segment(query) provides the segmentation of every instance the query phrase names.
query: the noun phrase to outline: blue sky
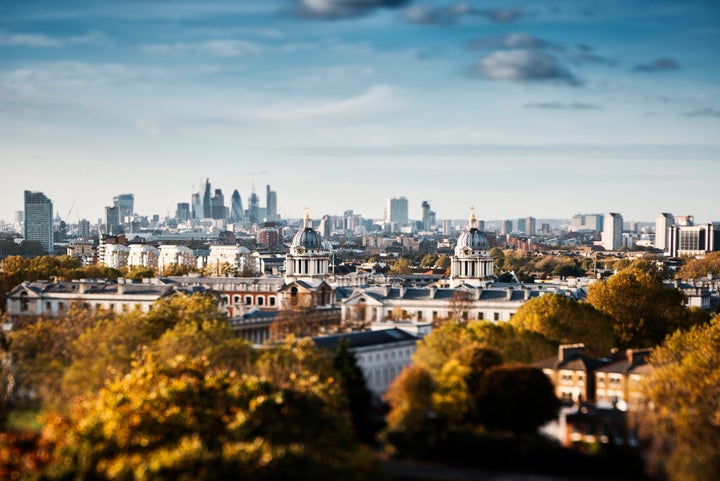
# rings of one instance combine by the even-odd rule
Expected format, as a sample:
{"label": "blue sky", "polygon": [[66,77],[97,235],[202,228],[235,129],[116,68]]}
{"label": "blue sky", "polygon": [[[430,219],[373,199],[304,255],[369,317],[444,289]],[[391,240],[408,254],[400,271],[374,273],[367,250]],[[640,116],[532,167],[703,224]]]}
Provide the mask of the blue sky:
{"label": "blue sky", "polygon": [[720,221],[720,3],[714,1],[564,1],[316,0],[98,1],[5,0],[0,18],[0,220],[22,209],[23,189],[45,191],[63,218],[75,202],[70,218],[98,219],[115,194],[134,192],[137,213],[168,215],[207,178],[228,197],[237,188],[246,203],[254,186],[263,203],[266,183],[278,192],[279,212],[285,217],[301,217],[306,206],[314,218],[351,209],[369,218],[381,218],[387,197],[406,196],[412,218],[420,217],[420,202],[428,199],[439,218],[466,218],[471,206],[482,219],[534,217],[570,218],[574,213],[620,212],[626,220],[652,221],[660,211],[694,215],[697,221]]}

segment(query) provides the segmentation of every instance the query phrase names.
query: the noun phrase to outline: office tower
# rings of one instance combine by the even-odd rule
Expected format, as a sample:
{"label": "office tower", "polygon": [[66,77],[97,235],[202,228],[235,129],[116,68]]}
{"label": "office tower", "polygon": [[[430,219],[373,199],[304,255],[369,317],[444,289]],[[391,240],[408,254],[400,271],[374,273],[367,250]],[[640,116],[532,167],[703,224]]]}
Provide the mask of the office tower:
{"label": "office tower", "polygon": [[268,221],[273,222],[277,220],[277,192],[270,190],[270,185],[266,185],[266,217]]}
{"label": "office tower", "polygon": [[549,223],[542,223],[541,226],[541,232],[544,234],[548,234],[551,232],[550,225]]}
{"label": "office tower", "polygon": [[676,219],[676,224],[679,226],[694,226],[694,216],[692,215],[681,215],[683,216],[678,216],[674,219]]}
{"label": "office tower", "polygon": [[422,211],[422,223],[424,231],[429,231],[431,226],[430,225],[430,205],[428,201],[423,201],[421,205]]}
{"label": "office tower", "polygon": [[525,234],[530,235],[534,235],[536,232],[536,219],[530,216],[525,219],[525,228],[524,230]]}
{"label": "office tower", "polygon": [[237,189],[235,189],[232,194],[231,199],[231,208],[230,217],[233,222],[241,222],[244,216],[244,212],[241,197]]}
{"label": "office tower", "polygon": [[249,198],[248,216],[250,223],[257,223],[259,219],[259,198],[253,190]]}
{"label": "office tower", "polygon": [[177,221],[185,221],[190,219],[190,203],[177,203],[176,216]]}
{"label": "office tower", "polygon": [[443,220],[442,227],[442,234],[445,236],[449,236],[453,233],[452,222],[449,220]]}
{"label": "office tower", "polygon": [[404,197],[397,198],[392,198],[387,201],[386,222],[393,224],[397,224],[402,227],[408,223],[408,200]]}
{"label": "office tower", "polygon": [[600,214],[577,214],[572,217],[570,229],[571,232],[586,231],[592,231],[599,232],[603,230],[603,216]]}
{"label": "office tower", "polygon": [[107,206],[105,209],[105,218],[104,222],[106,227],[106,234],[111,235],[117,235],[121,233],[119,215],[119,207],[115,206],[111,207]]}
{"label": "office tower", "polygon": [[675,224],[675,220],[672,214],[668,213],[661,213],[656,217],[655,236],[655,248],[665,251],[668,248],[669,232],[670,227]]}
{"label": "office tower", "polygon": [[24,211],[15,211],[14,214],[14,222],[19,224],[24,222]]}
{"label": "office tower", "polygon": [[34,192],[25,190],[24,193],[24,210],[25,214],[24,233],[24,239],[27,241],[39,242],[45,252],[49,253],[53,253],[53,208],[52,201],[41,192]]}
{"label": "office tower", "polygon": [[211,186],[207,178],[203,191],[202,196],[202,218],[212,218],[212,205]]}
{"label": "office tower", "polygon": [[526,231],[526,219],[522,218],[518,218],[520,219],[517,219],[517,232],[525,233]]}
{"label": "office tower", "polygon": [[224,204],[224,196],[221,189],[215,189],[215,193],[211,200],[211,218],[218,220],[227,218],[226,212],[226,208]]}
{"label": "office tower", "polygon": [[113,198],[114,207],[118,207],[119,211],[118,213],[119,219],[119,224],[125,224],[129,223],[129,219],[133,216],[134,212],[134,194],[121,194]]}
{"label": "office tower", "polygon": [[202,201],[199,193],[193,193],[191,197],[191,218],[198,219],[202,217],[202,211],[203,213],[202,205]]}
{"label": "office tower", "polygon": [[704,225],[673,225],[669,227],[668,246],[667,250],[672,257],[685,256],[704,256],[707,252],[720,251],[720,223],[708,223]]}
{"label": "office tower", "polygon": [[501,227],[500,231],[502,235],[507,235],[511,233],[513,228],[513,224],[511,220],[506,220],[501,223]]}
{"label": "office tower", "polygon": [[328,239],[331,233],[331,218],[327,215],[323,215],[319,224],[318,231],[323,238]]}
{"label": "office tower", "polygon": [[78,223],[78,234],[80,238],[85,239],[89,239],[90,237],[90,223],[89,221],[85,219],[81,219]]}
{"label": "office tower", "polygon": [[605,215],[602,239],[603,245],[606,250],[616,250],[623,246],[623,217],[618,213],[609,213]]}

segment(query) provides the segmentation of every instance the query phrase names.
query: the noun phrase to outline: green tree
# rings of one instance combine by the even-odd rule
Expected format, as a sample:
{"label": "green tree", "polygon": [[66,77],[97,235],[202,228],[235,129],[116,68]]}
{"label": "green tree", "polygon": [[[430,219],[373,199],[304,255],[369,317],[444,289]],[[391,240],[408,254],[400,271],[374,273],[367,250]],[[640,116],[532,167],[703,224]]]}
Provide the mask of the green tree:
{"label": "green tree", "polygon": [[610,317],[598,311],[590,304],[576,301],[563,295],[551,293],[531,299],[522,305],[511,319],[510,324],[514,326],[540,333],[547,339],[558,344],[576,343],[580,342],[584,343],[589,355],[598,356],[607,355],[616,343],[614,337],[612,321]]}
{"label": "green tree", "polygon": [[557,353],[558,342],[548,340],[543,334],[507,323],[498,323],[490,321],[476,321],[468,324],[468,328],[472,333],[473,339],[482,346],[490,347],[498,351],[505,363],[532,363],[552,356]]}
{"label": "green tree", "polygon": [[443,255],[438,257],[434,264],[434,267],[439,268],[445,269],[449,269],[451,266],[451,259],[449,256]]}
{"label": "green tree", "polygon": [[410,267],[410,263],[408,259],[402,257],[393,262],[389,272],[394,275],[403,275],[412,274],[412,268]]}
{"label": "green tree", "polygon": [[437,254],[432,254],[428,253],[421,259],[420,264],[421,267],[428,267],[433,266],[438,258]]}
{"label": "green tree", "polygon": [[715,316],[709,324],[694,327],[685,332],[677,331],[654,351],[649,360],[654,369],[641,385],[641,390],[646,400],[647,405],[631,412],[631,418],[637,424],[640,436],[647,441],[647,464],[652,475],[665,474],[670,481],[702,481],[720,478],[720,316]]}
{"label": "green tree", "polygon": [[526,366],[499,366],[489,370],[482,379],[475,395],[478,421],[490,431],[510,431],[517,435],[525,435],[535,433],[539,427],[556,418],[561,404],[554,393],[554,387],[548,377],[539,369]]}
{"label": "green tree", "polygon": [[606,281],[591,284],[588,290],[587,301],[596,309],[610,316],[613,320],[613,329],[619,348],[642,347],[652,347],[660,344],[667,335],[680,328],[688,327],[689,319],[688,312],[684,305],[684,296],[678,289],[665,287],[659,276],[640,269],[623,269]]}

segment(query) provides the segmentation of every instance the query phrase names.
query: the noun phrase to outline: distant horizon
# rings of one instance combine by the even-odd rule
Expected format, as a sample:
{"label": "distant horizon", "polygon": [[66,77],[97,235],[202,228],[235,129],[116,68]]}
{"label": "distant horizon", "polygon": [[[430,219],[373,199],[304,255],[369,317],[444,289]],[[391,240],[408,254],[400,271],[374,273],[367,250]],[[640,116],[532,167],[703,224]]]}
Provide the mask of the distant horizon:
{"label": "distant horizon", "polygon": [[245,204],[254,187],[263,202],[266,183],[278,193],[278,213],[285,218],[300,218],[307,207],[314,218],[351,209],[367,218],[381,219],[388,198],[406,196],[411,218],[420,218],[420,202],[428,200],[440,219],[463,219],[473,207],[479,218],[568,218],[577,213],[620,212],[627,221],[651,222],[660,212],[694,216],[699,223],[720,220],[720,11],[720,2],[657,0],[650,6],[644,0],[520,0],[512,6],[501,0],[377,0],[269,0],[261,2],[219,0],[127,1],[115,2],[28,0],[6,3],[0,21],[0,219],[13,220],[13,212],[23,209],[23,190],[40,191],[52,199],[56,213],[96,221],[118,193],[133,192],[139,215],[174,215],[177,202],[186,202],[207,178],[228,197],[237,188]]}

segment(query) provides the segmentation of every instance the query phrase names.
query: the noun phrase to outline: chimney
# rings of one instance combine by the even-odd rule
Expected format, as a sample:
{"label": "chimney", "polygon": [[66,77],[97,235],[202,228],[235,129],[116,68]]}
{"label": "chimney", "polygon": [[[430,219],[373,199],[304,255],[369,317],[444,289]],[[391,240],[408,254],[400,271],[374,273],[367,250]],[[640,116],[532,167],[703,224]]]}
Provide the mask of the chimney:
{"label": "chimney", "polygon": [[512,299],[513,291],[513,287],[508,287],[506,290],[506,298],[508,301]]}
{"label": "chimney", "polygon": [[558,361],[563,362],[569,360],[574,357],[584,354],[584,343],[578,343],[576,344],[570,344],[560,345],[558,349]]}

